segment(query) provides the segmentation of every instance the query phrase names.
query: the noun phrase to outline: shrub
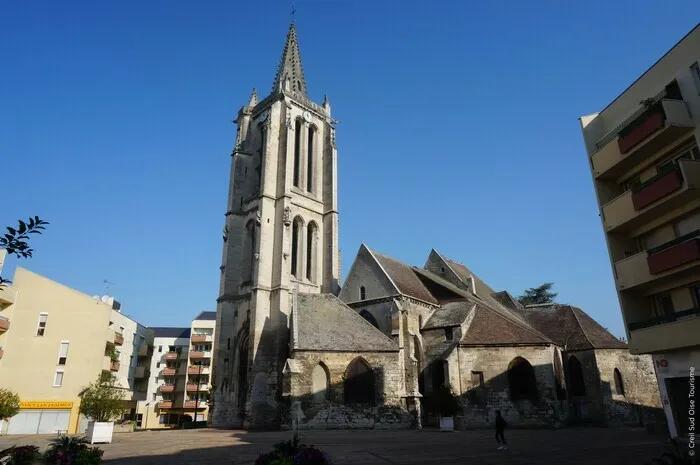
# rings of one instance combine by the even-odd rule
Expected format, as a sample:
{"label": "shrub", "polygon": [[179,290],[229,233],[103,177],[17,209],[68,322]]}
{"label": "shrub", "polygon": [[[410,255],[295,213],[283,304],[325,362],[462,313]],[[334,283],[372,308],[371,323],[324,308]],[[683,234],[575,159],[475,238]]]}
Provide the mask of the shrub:
{"label": "shrub", "polygon": [[41,456],[38,447],[34,446],[21,446],[19,447],[13,447],[0,451],[0,463],[4,463],[1,461],[9,456],[9,460],[8,465],[33,465]]}
{"label": "shrub", "polygon": [[288,441],[276,444],[273,451],[259,456],[254,465],[332,465],[331,460],[321,451],[315,447],[303,445],[297,433],[295,433],[292,439]]}
{"label": "shrub", "polygon": [[124,409],[123,403],[124,397],[124,392],[116,385],[116,381],[114,377],[107,379],[98,377],[97,381],[83,391],[80,410],[85,416],[97,422],[109,422],[119,417]]}
{"label": "shrub", "polygon": [[0,389],[0,420],[6,419],[16,415],[19,410],[20,406],[20,399],[19,395],[12,391],[8,389]]}
{"label": "shrub", "polygon": [[435,392],[430,395],[429,402],[430,408],[439,414],[440,416],[447,417],[453,416],[461,411],[462,409],[459,399],[450,385],[442,385]]}

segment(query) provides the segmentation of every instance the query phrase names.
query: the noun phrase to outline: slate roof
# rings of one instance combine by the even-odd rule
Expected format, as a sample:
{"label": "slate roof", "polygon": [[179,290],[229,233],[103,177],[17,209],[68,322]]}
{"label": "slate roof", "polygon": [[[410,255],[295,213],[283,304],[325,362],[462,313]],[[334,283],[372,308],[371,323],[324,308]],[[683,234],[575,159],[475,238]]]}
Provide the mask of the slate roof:
{"label": "slate roof", "polygon": [[423,326],[422,330],[459,326],[464,322],[476,304],[465,300],[463,301],[446,303],[434,312]]}
{"label": "slate roof", "polygon": [[[304,95],[307,94],[306,84],[301,61],[301,57],[294,23],[291,23],[287,35],[281,59],[278,68],[272,90],[273,94],[283,83],[285,76],[289,77],[293,89]],[[301,87],[299,90],[295,84],[296,82]]]}
{"label": "slate roof", "polygon": [[208,320],[215,321],[216,319],[216,312],[214,311],[203,311],[193,320]]}
{"label": "slate roof", "polygon": [[371,253],[393,282],[396,286],[401,294],[434,304],[439,304],[435,298],[428,290],[420,279],[416,275],[411,266],[405,264],[385,255],[370,250]]}
{"label": "slate roof", "polygon": [[292,330],[293,346],[295,350],[341,351],[392,352],[398,352],[399,348],[392,340],[332,294],[307,294],[299,293],[296,297],[296,303],[292,311]]}
{"label": "slate roof", "polygon": [[150,328],[153,332],[155,337],[180,338],[190,338],[190,328],[174,327],[152,327]]}
{"label": "slate roof", "polygon": [[547,345],[553,343],[548,338],[542,335],[537,331],[506,317],[502,314],[487,307],[477,305],[474,316],[465,334],[460,342],[463,345],[497,345],[520,344],[538,344]]}
{"label": "slate roof", "polygon": [[528,306],[519,310],[530,324],[562,347],[566,346],[567,350],[598,349],[624,349],[628,348],[627,344],[619,340],[579,308],[568,305],[552,304],[554,305],[544,305]]}
{"label": "slate roof", "polygon": [[523,308],[522,304],[516,299],[507,291],[502,291],[500,292],[492,293],[491,296],[493,298],[506,308],[513,310],[518,310]]}

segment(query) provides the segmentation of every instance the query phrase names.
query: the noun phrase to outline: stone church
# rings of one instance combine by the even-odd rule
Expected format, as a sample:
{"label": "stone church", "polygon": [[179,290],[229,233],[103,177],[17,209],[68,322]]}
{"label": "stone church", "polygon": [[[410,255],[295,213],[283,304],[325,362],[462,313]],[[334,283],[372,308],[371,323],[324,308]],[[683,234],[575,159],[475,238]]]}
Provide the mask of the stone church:
{"label": "stone church", "polygon": [[467,428],[491,426],[497,408],[512,426],[552,426],[575,422],[611,425],[648,423],[660,406],[651,358],[630,355],[627,347],[580,309],[567,305],[521,306],[507,291],[495,292],[467,268],[432,249],[423,267],[410,266],[362,246],[341,289],[338,239],[336,123],[327,97],[320,106],[308,97],[295,26],[291,24],[270,95],[260,100],[255,90],[235,120],[238,129],[232,159],[217,314],[217,332],[211,422],[214,426],[256,428],[407,428],[435,423],[436,418],[426,401],[437,386],[449,383],[459,395],[464,410],[459,417]]}

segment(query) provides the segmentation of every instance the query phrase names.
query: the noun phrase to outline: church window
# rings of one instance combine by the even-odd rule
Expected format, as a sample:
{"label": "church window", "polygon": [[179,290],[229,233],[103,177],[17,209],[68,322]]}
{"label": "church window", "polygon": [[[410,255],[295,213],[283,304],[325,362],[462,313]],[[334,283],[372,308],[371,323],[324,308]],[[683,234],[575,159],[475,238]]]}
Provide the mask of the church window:
{"label": "church window", "polygon": [[509,365],[507,375],[510,391],[510,396],[511,400],[522,400],[526,399],[533,400],[537,398],[537,388],[535,375],[533,367],[528,361],[521,357],[516,357]]}
{"label": "church window", "polygon": [[256,231],[255,222],[252,220],[246,224],[246,232],[244,240],[244,253],[245,261],[244,278],[243,282],[248,282],[252,280],[254,265],[255,244],[256,238]]}
{"label": "church window", "polygon": [[615,392],[617,395],[621,395],[624,396],[625,394],[624,384],[623,379],[621,373],[619,369],[615,368],[614,371],[614,378]]}
{"label": "church window", "polygon": [[567,362],[567,387],[571,396],[577,396],[581,397],[586,395],[585,381],[582,366],[580,362],[576,356],[570,356]]}
{"label": "church window", "polygon": [[347,404],[361,403],[366,404],[373,404],[375,399],[375,385],[374,376],[371,368],[362,357],[358,357],[349,364],[346,370],[344,378],[344,402]]}
{"label": "church window", "polygon": [[313,179],[314,159],[314,152],[315,136],[316,130],[314,126],[310,126],[308,130],[307,151],[307,192],[313,192],[313,185],[314,177]]}
{"label": "church window", "polygon": [[422,329],[423,325],[423,319],[422,315],[419,315],[418,318],[418,322],[419,330]]}
{"label": "church window", "polygon": [[300,182],[300,156],[301,158],[300,150],[301,146],[302,126],[301,120],[297,119],[295,122],[295,130],[294,153],[293,164],[294,162],[293,171],[293,185],[299,188]]}
{"label": "church window", "polygon": [[307,229],[306,254],[306,279],[312,282],[316,282],[315,275],[315,267],[317,243],[317,234],[318,228],[315,222],[310,222]]}
{"label": "church window", "polygon": [[361,316],[376,328],[380,329],[376,320],[372,314],[366,310],[362,310],[360,313],[360,317]]}
{"label": "church window", "polygon": [[329,399],[329,395],[330,377],[327,369],[323,363],[318,363],[312,371],[312,392],[314,401],[321,402]]}
{"label": "church window", "polygon": [[366,298],[366,291],[364,286],[360,286],[360,300],[365,300]]}
{"label": "church window", "polygon": [[296,217],[293,222],[292,230],[291,257],[291,273],[294,277],[299,278],[301,277],[299,270],[301,258],[301,245],[303,222],[300,217]]}
{"label": "church window", "polygon": [[444,329],[445,339],[446,342],[450,342],[453,341],[454,336],[452,327],[449,327]]}
{"label": "church window", "polygon": [[481,387],[484,385],[484,379],[483,372],[481,371],[472,371],[471,374],[471,382],[472,388],[476,388]]}

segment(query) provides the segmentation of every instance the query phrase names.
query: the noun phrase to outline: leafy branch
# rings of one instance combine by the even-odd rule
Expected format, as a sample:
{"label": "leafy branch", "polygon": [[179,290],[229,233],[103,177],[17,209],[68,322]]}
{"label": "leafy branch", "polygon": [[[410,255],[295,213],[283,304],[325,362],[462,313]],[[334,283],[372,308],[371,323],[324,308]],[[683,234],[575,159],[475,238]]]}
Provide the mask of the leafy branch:
{"label": "leafy branch", "polygon": [[[20,220],[17,228],[7,227],[8,232],[0,237],[0,249],[5,249],[9,255],[15,255],[20,258],[31,258],[34,251],[29,244],[30,235],[35,234],[42,234],[42,232],[49,223],[36,216],[33,218],[30,217],[28,222]],[[4,285],[11,284],[11,281],[0,277],[0,286]]]}

